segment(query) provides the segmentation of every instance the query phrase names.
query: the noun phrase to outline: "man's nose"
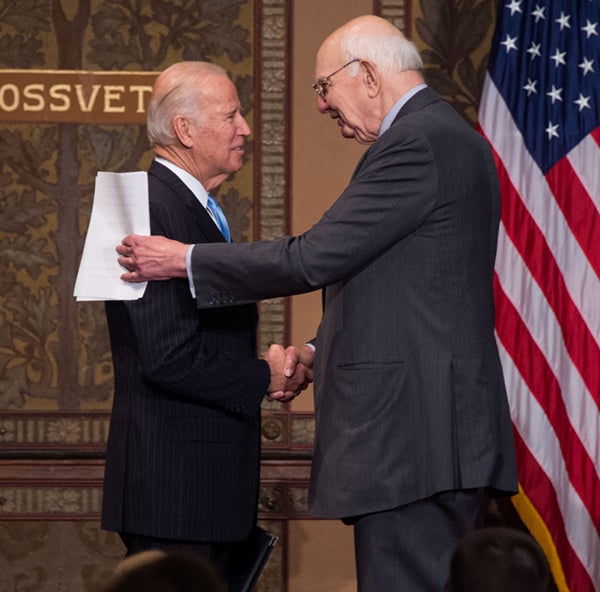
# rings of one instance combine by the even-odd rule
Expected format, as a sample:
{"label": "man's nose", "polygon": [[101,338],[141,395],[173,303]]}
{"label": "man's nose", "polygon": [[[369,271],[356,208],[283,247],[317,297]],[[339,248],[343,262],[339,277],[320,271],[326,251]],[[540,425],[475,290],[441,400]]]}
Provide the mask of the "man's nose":
{"label": "man's nose", "polygon": [[251,129],[243,116],[240,115],[239,132],[239,134],[243,136],[247,136],[251,134]]}
{"label": "man's nose", "polygon": [[317,107],[320,113],[322,114],[326,114],[329,109],[326,99],[320,96],[318,96],[317,103]]}

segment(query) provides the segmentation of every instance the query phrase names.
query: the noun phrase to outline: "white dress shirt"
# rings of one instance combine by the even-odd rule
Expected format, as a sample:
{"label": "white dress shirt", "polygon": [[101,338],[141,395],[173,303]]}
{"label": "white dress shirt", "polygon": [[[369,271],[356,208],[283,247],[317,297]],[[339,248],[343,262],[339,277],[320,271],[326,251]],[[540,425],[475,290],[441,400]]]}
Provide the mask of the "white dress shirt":
{"label": "white dress shirt", "polygon": [[[155,157],[156,162],[160,163],[169,169],[187,186],[205,209],[219,230],[220,227],[211,210],[207,207],[208,201],[208,196],[207,192],[198,179],[180,167],[169,161],[161,157]],[[195,291],[191,266],[191,256],[193,245],[190,245],[186,254],[186,265],[191,294],[195,299]]]}

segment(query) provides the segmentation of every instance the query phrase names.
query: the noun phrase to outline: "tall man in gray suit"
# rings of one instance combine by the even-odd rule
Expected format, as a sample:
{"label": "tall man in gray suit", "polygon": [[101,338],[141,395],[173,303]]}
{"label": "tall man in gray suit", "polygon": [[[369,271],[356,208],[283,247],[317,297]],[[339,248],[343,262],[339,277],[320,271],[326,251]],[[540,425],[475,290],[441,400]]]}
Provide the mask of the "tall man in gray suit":
{"label": "tall man in gray suit", "polygon": [[[212,309],[225,299],[238,304],[325,287],[324,312],[314,344],[316,436],[309,496],[310,511],[317,517],[337,517],[354,526],[359,592],[441,592],[447,581],[451,554],[458,540],[475,526],[491,495],[510,494],[518,488],[511,422],[494,332],[493,273],[500,208],[497,176],[489,145],[434,91],[424,84],[418,52],[395,27],[379,17],[365,16],[349,22],[326,38],[317,55],[315,88],[320,112],[336,120],[343,136],[369,146],[342,195],[312,228],[300,236],[245,245],[197,245],[191,250],[191,269],[199,308]],[[132,271],[122,276],[128,281],[189,275],[184,259],[189,247],[154,237],[127,236],[118,248],[120,262]],[[310,362],[312,354],[305,348],[289,358]]]}
{"label": "tall man in gray suit", "polygon": [[[302,370],[291,382],[283,374],[283,347],[273,346],[263,360],[256,357],[256,305],[246,304],[211,310],[197,309],[187,279],[174,279],[164,282],[150,282],[142,299],[128,302],[107,302],[106,309],[115,372],[115,392],[107,451],[101,526],[120,533],[129,554],[148,549],[180,550],[209,556],[220,568],[234,592],[239,589],[233,582],[243,575],[257,551],[260,531],[256,528],[260,454],[260,404],[267,392],[301,388],[305,380]],[[207,193],[242,166],[245,139],[251,131],[240,112],[240,104],[235,87],[222,68],[204,62],[182,62],[164,70],[155,83],[148,111],[148,134],[156,156],[148,172],[151,232],[189,243],[224,243],[227,230],[208,209],[216,207]]]}

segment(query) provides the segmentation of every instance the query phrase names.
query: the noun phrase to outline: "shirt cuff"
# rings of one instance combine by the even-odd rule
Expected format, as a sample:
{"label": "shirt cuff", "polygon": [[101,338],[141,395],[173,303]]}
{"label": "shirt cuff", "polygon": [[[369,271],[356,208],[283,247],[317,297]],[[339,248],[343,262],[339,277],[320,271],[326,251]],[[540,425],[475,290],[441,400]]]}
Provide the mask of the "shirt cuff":
{"label": "shirt cuff", "polygon": [[194,245],[190,245],[186,253],[186,267],[189,284],[191,294],[194,299],[196,298],[195,288],[194,283],[193,275],[192,271],[191,258]]}

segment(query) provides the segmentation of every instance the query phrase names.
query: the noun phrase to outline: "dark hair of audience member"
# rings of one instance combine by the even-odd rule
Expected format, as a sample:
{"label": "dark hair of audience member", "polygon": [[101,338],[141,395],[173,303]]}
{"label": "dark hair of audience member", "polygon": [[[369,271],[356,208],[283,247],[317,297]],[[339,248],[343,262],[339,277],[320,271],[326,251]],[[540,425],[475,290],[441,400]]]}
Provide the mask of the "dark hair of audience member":
{"label": "dark hair of audience member", "polygon": [[548,592],[552,579],[548,562],[541,548],[532,536],[524,532],[509,528],[494,527],[477,530],[464,537],[458,545],[452,557],[449,592]]}
{"label": "dark hair of audience member", "polygon": [[[199,556],[186,555],[182,553],[175,552],[156,555],[116,570],[109,582],[104,592],[227,592],[227,587],[211,562]],[[135,555],[128,558],[123,563],[135,559]]]}

